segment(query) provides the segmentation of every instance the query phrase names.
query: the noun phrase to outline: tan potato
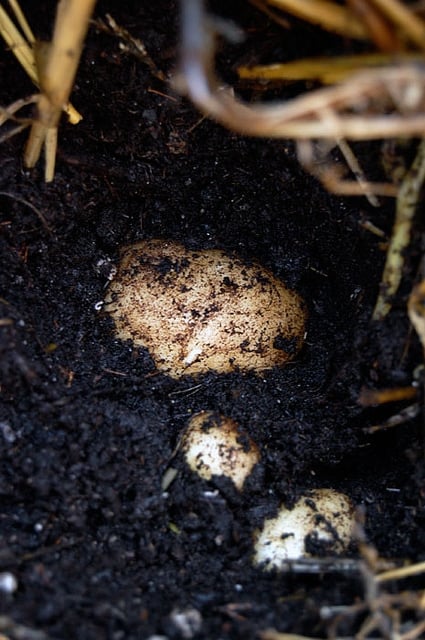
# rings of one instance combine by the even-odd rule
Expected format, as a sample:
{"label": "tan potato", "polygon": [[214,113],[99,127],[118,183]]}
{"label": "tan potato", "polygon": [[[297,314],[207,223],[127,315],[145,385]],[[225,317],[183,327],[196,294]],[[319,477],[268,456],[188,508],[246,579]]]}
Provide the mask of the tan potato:
{"label": "tan potato", "polygon": [[237,423],[228,417],[220,415],[216,415],[212,412],[201,412],[192,417],[184,434],[181,444],[185,459],[190,468],[202,478],[208,480],[214,475],[227,477],[233,482],[237,489],[242,490],[245,481],[261,457],[258,448],[251,438],[238,427]]}
{"label": "tan potato", "polygon": [[306,314],[303,302],[297,294],[291,291],[269,271],[255,264],[247,264],[216,249],[199,251],[188,250],[176,241],[146,240],[124,248],[118,271],[107,292],[105,309],[114,320],[118,337],[148,349],[158,369],[176,378],[186,374],[200,374],[212,371],[224,373],[236,370],[245,371],[249,370],[260,371],[283,364],[295,356],[302,344],[305,331]]}

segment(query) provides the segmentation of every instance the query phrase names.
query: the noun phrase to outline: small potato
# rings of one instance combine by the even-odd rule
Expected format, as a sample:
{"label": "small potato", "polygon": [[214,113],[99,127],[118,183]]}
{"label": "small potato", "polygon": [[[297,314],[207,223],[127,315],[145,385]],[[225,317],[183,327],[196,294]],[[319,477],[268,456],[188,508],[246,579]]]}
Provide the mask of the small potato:
{"label": "small potato", "polygon": [[242,490],[245,481],[259,460],[260,456],[258,448],[248,435],[242,432],[234,421],[224,416],[218,416],[211,412],[202,412],[191,417],[181,444],[185,459],[190,468],[203,479],[210,480],[213,475],[226,477],[232,480],[237,489]]}
{"label": "small potato", "polygon": [[117,273],[107,292],[105,309],[115,321],[117,337],[148,349],[158,369],[175,378],[212,371],[223,373],[248,370],[261,371],[286,362],[295,356],[302,344],[305,330],[306,314],[302,300],[270,272],[255,264],[247,264],[218,250],[192,251],[175,242],[159,240],[145,240],[125,248]]}
{"label": "small potato", "polygon": [[311,556],[308,547],[309,542],[314,546],[331,553],[341,553],[346,550],[351,540],[354,526],[354,508],[349,498],[344,494],[329,488],[321,488],[310,492],[306,495],[301,497],[291,510],[283,506],[276,517],[265,521],[262,530],[256,533],[254,563],[267,571],[273,569],[281,569],[287,560],[295,560]]}

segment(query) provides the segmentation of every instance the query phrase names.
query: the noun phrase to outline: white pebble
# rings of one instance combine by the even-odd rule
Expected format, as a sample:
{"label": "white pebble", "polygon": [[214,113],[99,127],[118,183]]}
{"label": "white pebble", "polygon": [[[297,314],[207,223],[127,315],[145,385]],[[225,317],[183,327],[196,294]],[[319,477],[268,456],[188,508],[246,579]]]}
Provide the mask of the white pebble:
{"label": "white pebble", "polygon": [[176,609],[173,610],[170,615],[170,619],[183,638],[189,640],[200,632],[202,625],[202,617],[199,611],[193,608],[189,608],[184,610]]}
{"label": "white pebble", "polygon": [[12,573],[8,572],[0,572],[0,592],[8,594],[12,594],[16,591],[18,587],[18,583],[16,577]]}

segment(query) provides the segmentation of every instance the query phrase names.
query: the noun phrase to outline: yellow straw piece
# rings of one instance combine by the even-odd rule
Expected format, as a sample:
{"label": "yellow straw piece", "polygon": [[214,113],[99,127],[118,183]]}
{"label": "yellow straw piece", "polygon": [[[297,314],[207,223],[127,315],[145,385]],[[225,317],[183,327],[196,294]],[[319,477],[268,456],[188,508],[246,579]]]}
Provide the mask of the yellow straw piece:
{"label": "yellow straw piece", "polygon": [[28,42],[32,45],[35,43],[35,38],[31,29],[17,1],[15,0],[8,0],[9,5],[14,14],[17,21]]}
{"label": "yellow straw piece", "polygon": [[420,574],[425,572],[425,562],[419,562],[419,563],[398,568],[389,570],[381,573],[375,576],[376,581],[380,583],[385,582],[391,580],[396,580]]}
{"label": "yellow straw piece", "polygon": [[399,62],[424,63],[423,54],[411,53],[392,55],[381,53],[346,56],[316,58],[307,58],[286,63],[278,63],[267,65],[258,65],[250,67],[242,66],[238,68],[239,78],[244,79],[278,81],[295,81],[316,80],[326,84],[331,84],[345,80],[348,75],[370,68],[382,66],[389,66]]}
{"label": "yellow straw piece", "polygon": [[379,8],[383,15],[384,15],[395,24],[399,26],[402,31],[420,50],[425,50],[425,22],[418,16],[413,13],[412,10],[398,0],[372,0],[373,4]]}
{"label": "yellow straw piece", "polygon": [[76,124],[83,118],[68,101],[73,85],[91,15],[95,4],[95,0],[61,0],[58,4],[52,42],[45,45],[37,42],[17,0],[7,0],[19,29],[9,16],[4,7],[0,5],[0,34],[32,81],[40,90],[40,95],[30,100],[37,103],[37,119],[32,121],[31,129],[24,156],[24,161],[27,167],[33,167],[38,160],[44,145],[45,151],[45,181],[50,182],[54,176],[59,121],[62,111],[66,112],[71,123]]}
{"label": "yellow straw piece", "polygon": [[1,5],[0,6],[0,33],[8,46],[35,85],[38,86],[38,79],[37,72],[33,50],[32,49],[23,37]]}
{"label": "yellow straw piece", "polygon": [[400,187],[396,203],[396,212],[392,235],[387,253],[386,260],[379,293],[373,314],[373,320],[381,320],[388,314],[392,307],[391,299],[397,292],[403,273],[405,249],[409,246],[413,219],[417,209],[425,179],[425,139],[422,139],[419,144],[416,156]]}
{"label": "yellow straw piece", "polygon": [[73,85],[91,15],[95,4],[95,0],[60,0],[58,5],[52,41],[40,54],[38,62],[38,72],[41,94],[39,99],[37,119],[33,123],[24,156],[24,162],[27,167],[32,168],[38,160],[43,145],[45,145],[45,181],[50,182],[54,175],[57,140],[57,130],[62,110],[66,107]]}
{"label": "yellow straw piece", "polygon": [[[35,55],[36,43],[35,38],[29,25],[25,17],[16,0],[8,0],[10,6],[20,27],[25,35],[25,39],[0,4],[0,34],[10,49],[26,72],[35,86],[40,87],[40,80]],[[77,124],[81,121],[82,116],[75,108],[72,104],[67,104],[63,109],[67,115],[68,119],[71,124]]]}
{"label": "yellow straw piece", "polygon": [[343,6],[327,0],[266,0],[267,4],[272,5],[297,17],[310,22],[330,31],[346,37],[363,40],[368,38],[368,34],[366,29],[363,25],[350,10]]}

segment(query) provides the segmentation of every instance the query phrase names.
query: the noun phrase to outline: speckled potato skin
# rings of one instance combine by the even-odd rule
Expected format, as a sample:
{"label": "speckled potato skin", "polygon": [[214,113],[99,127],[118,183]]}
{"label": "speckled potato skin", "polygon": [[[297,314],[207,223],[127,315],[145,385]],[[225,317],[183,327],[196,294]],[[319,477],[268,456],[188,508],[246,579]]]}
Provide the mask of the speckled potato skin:
{"label": "speckled potato skin", "polygon": [[105,309],[115,321],[117,337],[148,349],[158,369],[175,378],[213,371],[223,373],[237,370],[242,371],[253,370],[258,372],[283,364],[295,356],[303,342],[306,314],[302,300],[267,270],[255,264],[247,264],[218,250],[189,251],[179,243],[155,239],[139,242],[124,249],[117,273],[108,290],[105,302]]}
{"label": "speckled potato skin", "polygon": [[254,533],[255,547],[254,564],[259,565],[265,570],[282,569],[288,559],[294,560],[315,555],[308,550],[308,541],[322,545],[322,550],[327,547],[333,553],[342,553],[346,551],[352,538],[355,522],[353,504],[347,495],[330,488],[317,488],[302,496],[291,510],[282,505],[276,517],[265,520],[262,530]]}
{"label": "speckled potato skin", "polygon": [[187,428],[181,440],[181,446],[188,466],[203,479],[210,480],[214,475],[227,477],[233,482],[237,489],[242,490],[246,479],[260,459],[259,449],[250,437],[239,428],[236,422],[226,416],[218,415],[208,411],[204,411],[194,415],[189,421]]}

